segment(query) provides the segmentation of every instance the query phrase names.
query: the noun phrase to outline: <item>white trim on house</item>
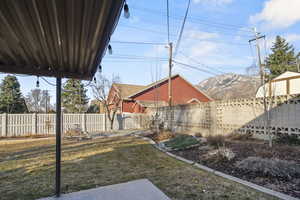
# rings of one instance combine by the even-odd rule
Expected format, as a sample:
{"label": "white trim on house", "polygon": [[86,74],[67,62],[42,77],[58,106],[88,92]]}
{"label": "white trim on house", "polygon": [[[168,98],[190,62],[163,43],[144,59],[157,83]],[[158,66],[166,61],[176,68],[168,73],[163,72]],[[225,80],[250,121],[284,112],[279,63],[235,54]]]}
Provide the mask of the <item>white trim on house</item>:
{"label": "white trim on house", "polygon": [[197,99],[197,98],[193,98],[188,101],[187,102],[188,104],[194,101],[198,102],[196,103],[201,103],[200,100]]}

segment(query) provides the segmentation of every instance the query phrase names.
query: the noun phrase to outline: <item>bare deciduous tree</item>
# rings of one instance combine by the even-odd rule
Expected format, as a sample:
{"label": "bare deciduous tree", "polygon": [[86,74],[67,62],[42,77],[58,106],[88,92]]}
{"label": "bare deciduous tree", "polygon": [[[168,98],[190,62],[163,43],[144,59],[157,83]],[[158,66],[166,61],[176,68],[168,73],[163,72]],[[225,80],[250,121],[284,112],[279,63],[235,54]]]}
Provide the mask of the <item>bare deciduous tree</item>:
{"label": "bare deciduous tree", "polygon": [[51,108],[50,101],[50,96],[47,90],[33,89],[28,94],[25,99],[28,109],[31,112],[37,112],[35,113],[42,112],[46,112]]}
{"label": "bare deciduous tree", "polygon": [[117,113],[120,109],[121,105],[121,101],[120,90],[116,91],[116,92],[113,98],[109,98],[109,93],[111,88],[114,83],[119,83],[120,81],[120,77],[118,76],[113,76],[112,79],[109,79],[99,73],[97,77],[96,82],[92,84],[92,89],[94,97],[96,100],[102,103],[105,109],[106,115],[110,122],[110,127],[111,131],[113,128],[113,124]]}

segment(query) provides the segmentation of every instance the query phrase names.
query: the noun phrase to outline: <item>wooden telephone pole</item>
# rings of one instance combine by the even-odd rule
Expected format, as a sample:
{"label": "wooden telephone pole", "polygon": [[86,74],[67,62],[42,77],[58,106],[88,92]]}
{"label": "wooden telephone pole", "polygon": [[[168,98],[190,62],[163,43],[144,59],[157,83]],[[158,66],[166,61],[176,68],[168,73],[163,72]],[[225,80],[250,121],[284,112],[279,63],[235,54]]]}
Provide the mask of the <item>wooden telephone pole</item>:
{"label": "wooden telephone pole", "polygon": [[252,41],[256,41],[257,55],[258,59],[258,63],[260,71],[260,73],[261,85],[263,86],[265,82],[265,70],[263,65],[262,64],[261,60],[260,47],[258,41],[260,39],[265,38],[265,35],[261,36],[260,35],[257,31],[255,27],[253,30],[254,30],[255,38],[250,40],[249,39],[249,43],[254,42]]}
{"label": "wooden telephone pole", "polygon": [[170,108],[172,105],[172,80],[171,82],[172,76],[172,63],[173,49],[173,45],[171,41],[169,44],[169,73],[168,88],[168,93],[169,97],[168,101]]}
{"label": "wooden telephone pole", "polygon": [[173,63],[172,65],[173,50],[173,46],[172,42],[170,42],[168,48],[169,46],[169,74],[168,87],[168,91],[169,99],[168,97],[169,111],[169,122],[168,126],[170,127],[168,127],[172,132],[172,120],[173,116],[172,105],[173,104],[172,99],[173,101],[172,96],[172,71]]}
{"label": "wooden telephone pole", "polygon": [[[273,145],[273,141],[271,133],[269,128],[271,123],[271,117],[270,112],[271,106],[270,101],[268,104],[266,99],[265,72],[265,66],[262,64],[261,59],[259,42],[259,39],[265,38],[265,35],[261,36],[260,35],[257,31],[255,27],[253,30],[254,30],[255,38],[250,40],[249,41],[250,44],[252,41],[256,41],[257,52],[258,60],[258,64],[260,69],[261,87],[263,87],[263,96],[264,114],[264,134],[269,136],[269,147],[272,147]],[[271,91],[269,91],[269,97],[271,98],[272,96]],[[270,88],[269,90],[271,90]]]}

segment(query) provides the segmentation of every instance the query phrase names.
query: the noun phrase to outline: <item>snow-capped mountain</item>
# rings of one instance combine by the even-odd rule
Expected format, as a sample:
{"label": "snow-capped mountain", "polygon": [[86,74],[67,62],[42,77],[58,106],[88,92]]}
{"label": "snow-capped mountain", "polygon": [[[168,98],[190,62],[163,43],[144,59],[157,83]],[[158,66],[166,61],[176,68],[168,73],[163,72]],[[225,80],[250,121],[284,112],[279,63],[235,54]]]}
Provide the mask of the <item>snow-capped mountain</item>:
{"label": "snow-capped mountain", "polygon": [[260,80],[258,76],[250,76],[231,73],[220,75],[213,77],[209,78],[203,81],[196,85],[199,89],[205,92],[212,98],[216,100],[224,99],[243,98],[251,97],[255,97],[256,91],[260,84]]}

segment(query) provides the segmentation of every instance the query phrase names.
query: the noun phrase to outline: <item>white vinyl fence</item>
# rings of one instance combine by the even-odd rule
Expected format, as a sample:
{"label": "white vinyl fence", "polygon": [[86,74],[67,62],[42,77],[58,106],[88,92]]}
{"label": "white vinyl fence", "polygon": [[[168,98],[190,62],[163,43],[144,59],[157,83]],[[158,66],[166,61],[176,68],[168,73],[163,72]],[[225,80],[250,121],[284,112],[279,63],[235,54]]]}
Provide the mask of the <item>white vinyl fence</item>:
{"label": "white vinyl fence", "polygon": [[[0,137],[14,137],[18,136],[41,135],[51,135],[55,134],[55,114],[8,114],[0,114]],[[110,126],[109,120],[105,116],[104,114],[87,114],[62,114],[62,129],[63,133],[70,129],[77,127],[81,128],[82,131],[91,132],[99,132],[109,130]],[[129,114],[118,114],[115,119],[113,126],[114,130],[135,129],[146,128],[148,116],[141,114]]]}

